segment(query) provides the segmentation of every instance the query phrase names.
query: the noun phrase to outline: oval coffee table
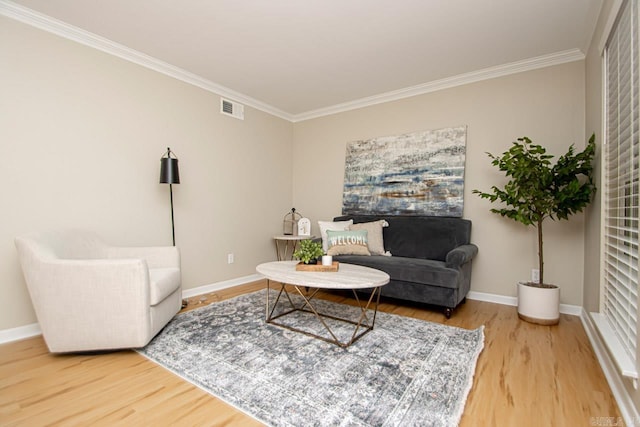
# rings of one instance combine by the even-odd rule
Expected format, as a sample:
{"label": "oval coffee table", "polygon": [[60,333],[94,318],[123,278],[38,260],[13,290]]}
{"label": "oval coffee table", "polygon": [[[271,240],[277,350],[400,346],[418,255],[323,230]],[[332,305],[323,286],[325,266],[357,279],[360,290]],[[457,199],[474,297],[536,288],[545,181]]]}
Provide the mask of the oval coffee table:
{"label": "oval coffee table", "polygon": [[[380,289],[389,282],[390,278],[388,274],[378,270],[367,267],[341,263],[338,270],[334,272],[306,271],[296,271],[297,261],[278,261],[261,264],[256,267],[256,271],[267,278],[266,322],[314,337],[337,345],[344,348],[352,344],[374,327],[380,295]],[[360,308],[360,314],[357,320],[342,318],[319,312],[313,302],[315,296],[322,289],[351,290]],[[275,320],[281,317],[299,311],[313,313],[319,321],[329,333],[332,338],[327,338],[320,335],[281,323]],[[346,341],[340,341],[324,319],[327,318],[354,325],[354,330],[350,339]],[[304,301],[300,304],[296,305],[289,294],[285,289],[285,285],[291,285]],[[288,300],[290,309],[279,313],[275,313],[276,307],[282,296]],[[272,282],[279,284],[280,288],[274,303],[270,302],[270,287]],[[361,301],[355,291],[359,289],[373,289],[368,299]],[[311,293],[303,292],[303,288],[312,289]],[[369,310],[373,312],[372,318],[368,314]]]}

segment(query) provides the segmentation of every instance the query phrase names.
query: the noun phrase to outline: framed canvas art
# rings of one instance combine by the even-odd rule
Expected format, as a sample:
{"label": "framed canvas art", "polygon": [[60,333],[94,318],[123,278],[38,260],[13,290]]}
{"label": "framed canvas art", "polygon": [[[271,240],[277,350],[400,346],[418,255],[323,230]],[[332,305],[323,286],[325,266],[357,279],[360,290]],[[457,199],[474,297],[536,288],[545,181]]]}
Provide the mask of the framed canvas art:
{"label": "framed canvas art", "polygon": [[462,217],[463,207],[465,155],[466,145],[466,126],[434,130],[420,131],[402,135],[381,137],[347,143],[346,151],[345,172],[342,214],[347,215],[381,214],[396,215],[422,215]]}

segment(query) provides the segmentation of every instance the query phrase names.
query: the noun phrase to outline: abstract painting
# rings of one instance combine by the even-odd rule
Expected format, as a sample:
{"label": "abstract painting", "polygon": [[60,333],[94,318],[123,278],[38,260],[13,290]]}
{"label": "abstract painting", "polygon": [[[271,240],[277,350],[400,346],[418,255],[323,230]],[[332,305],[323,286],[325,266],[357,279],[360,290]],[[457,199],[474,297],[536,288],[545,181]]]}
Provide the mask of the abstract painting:
{"label": "abstract painting", "polygon": [[370,214],[405,215],[420,215],[462,217],[463,209],[465,154],[466,150],[466,126],[423,131],[402,135],[382,137],[347,143],[342,213],[345,215]]}

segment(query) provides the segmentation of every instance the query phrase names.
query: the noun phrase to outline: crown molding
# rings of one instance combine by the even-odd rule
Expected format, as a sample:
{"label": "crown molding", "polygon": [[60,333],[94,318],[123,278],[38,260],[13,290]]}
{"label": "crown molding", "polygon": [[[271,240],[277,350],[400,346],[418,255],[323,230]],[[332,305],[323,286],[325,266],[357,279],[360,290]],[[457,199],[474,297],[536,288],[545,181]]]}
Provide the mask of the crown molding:
{"label": "crown molding", "polygon": [[294,123],[411,97],[476,82],[513,74],[585,59],[585,55],[580,49],[574,49],[501,65],[430,82],[327,107],[296,114],[292,114],[213,82],[187,71],[107,39],[32,10],[7,0],[0,0],[0,14],[76,42],[96,49],[203,89],[208,91]]}
{"label": "crown molding", "polygon": [[483,69],[410,87],[384,93],[299,114],[293,116],[293,121],[297,122],[330,115],[379,104],[411,97],[467,84],[537,69],[585,59],[585,55],[579,48],[565,51]]}
{"label": "crown molding", "polygon": [[607,16],[601,36],[598,43],[598,52],[602,55],[604,52],[605,47],[623,4],[623,0],[613,0],[612,5]]}
{"label": "crown molding", "polygon": [[115,42],[17,4],[6,0],[0,0],[0,15],[2,15],[73,41],[101,51],[190,84],[262,111],[289,121],[293,119],[292,115],[260,101],[205,79],[197,75]]}

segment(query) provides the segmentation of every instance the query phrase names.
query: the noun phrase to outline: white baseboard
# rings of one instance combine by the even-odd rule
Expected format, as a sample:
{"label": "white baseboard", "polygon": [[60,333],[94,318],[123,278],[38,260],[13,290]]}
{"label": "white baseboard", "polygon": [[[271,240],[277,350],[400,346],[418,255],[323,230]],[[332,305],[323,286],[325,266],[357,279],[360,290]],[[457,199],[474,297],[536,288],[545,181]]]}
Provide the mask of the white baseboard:
{"label": "white baseboard", "polygon": [[[260,280],[264,277],[258,274],[255,274],[201,286],[200,287],[183,290],[182,297],[187,298],[220,290],[232,287],[247,284]],[[36,336],[41,334],[41,330],[38,324],[35,323],[30,325],[4,330],[0,330],[0,344],[16,341]],[[467,294],[468,299],[512,306],[517,306],[517,298],[508,296],[472,291]],[[560,304],[560,313],[580,316],[583,311],[581,307],[572,305]]]}
{"label": "white baseboard", "polygon": [[640,415],[636,407],[632,398],[627,391],[624,384],[624,380],[619,371],[614,361],[610,356],[605,344],[598,332],[591,316],[582,308],[580,316],[583,326],[613,394],[626,425],[631,426],[637,425],[637,421],[640,420]]}
{"label": "white baseboard", "polygon": [[232,287],[246,284],[250,283],[255,282],[264,278],[262,275],[254,274],[238,278],[202,286],[195,288],[184,290],[182,294],[183,298],[187,298],[212,292]]}
{"label": "white baseboard", "polygon": [[517,298],[513,297],[500,295],[481,292],[471,291],[467,294],[467,298],[471,300],[476,300],[480,301],[500,304],[502,305],[517,306]]}
{"label": "white baseboard", "polygon": [[38,323],[28,325],[4,330],[0,330],[0,344],[17,341],[39,335],[42,333],[40,327]]}
{"label": "white baseboard", "polygon": [[[468,299],[513,306],[517,306],[517,297],[499,295],[495,294],[471,291],[467,295]],[[581,316],[583,310],[581,306],[566,304],[560,304],[559,313],[577,316]]]}

